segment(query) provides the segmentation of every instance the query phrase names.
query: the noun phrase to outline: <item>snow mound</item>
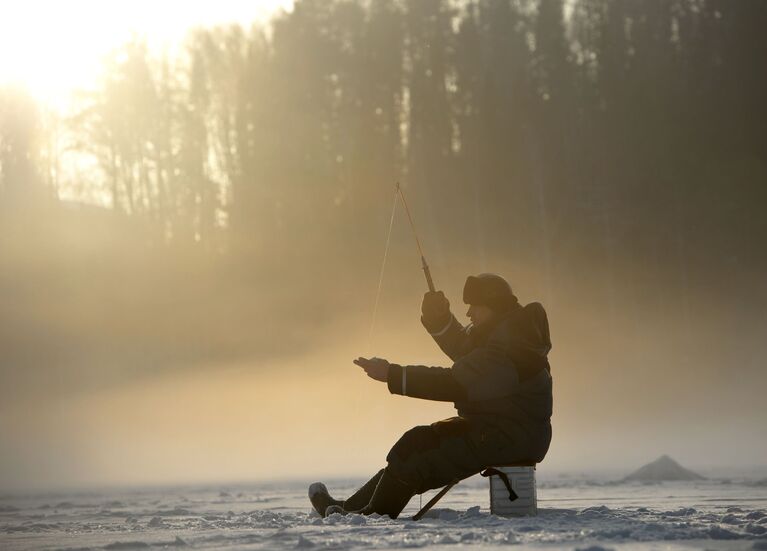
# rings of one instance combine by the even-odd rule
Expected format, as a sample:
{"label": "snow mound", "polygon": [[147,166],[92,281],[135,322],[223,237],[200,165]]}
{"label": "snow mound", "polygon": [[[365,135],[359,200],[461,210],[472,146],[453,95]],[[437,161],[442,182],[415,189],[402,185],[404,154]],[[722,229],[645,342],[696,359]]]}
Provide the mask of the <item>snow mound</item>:
{"label": "snow mound", "polygon": [[669,456],[664,455],[654,461],[643,466],[623,479],[625,481],[655,482],[662,481],[679,481],[704,480],[705,477],[683,467]]}

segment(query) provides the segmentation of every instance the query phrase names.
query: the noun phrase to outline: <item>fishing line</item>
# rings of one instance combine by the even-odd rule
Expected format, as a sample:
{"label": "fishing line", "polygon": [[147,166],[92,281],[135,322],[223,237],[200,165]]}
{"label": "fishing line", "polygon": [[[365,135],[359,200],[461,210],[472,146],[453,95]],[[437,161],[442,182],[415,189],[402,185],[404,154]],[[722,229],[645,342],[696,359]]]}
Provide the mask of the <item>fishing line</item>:
{"label": "fishing line", "polygon": [[421,245],[406,199],[399,182],[396,183],[396,191],[399,195],[403,203],[417,247],[429,291],[434,292],[435,288],[430,271],[429,267],[425,259]]}
{"label": "fishing line", "polygon": [[367,346],[368,350],[372,352],[372,339],[375,327],[379,302],[382,291],[382,287],[387,259],[390,246],[391,238],[397,203],[397,193],[400,189],[397,188],[394,195],[392,209],[384,254],[380,272],[377,291],[375,299]]}

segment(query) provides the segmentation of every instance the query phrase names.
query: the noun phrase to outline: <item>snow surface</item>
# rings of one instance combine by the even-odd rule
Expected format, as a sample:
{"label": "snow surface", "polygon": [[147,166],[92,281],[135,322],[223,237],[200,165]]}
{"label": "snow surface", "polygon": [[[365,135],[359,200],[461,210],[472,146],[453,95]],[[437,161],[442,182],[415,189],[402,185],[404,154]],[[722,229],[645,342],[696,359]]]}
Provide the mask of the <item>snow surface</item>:
{"label": "snow surface", "polygon": [[[508,519],[489,515],[487,480],[475,477],[456,486],[423,521],[416,522],[406,519],[418,509],[419,499],[415,496],[400,519],[393,521],[387,517],[333,516],[322,519],[312,512],[307,496],[308,482],[118,490],[98,492],[0,496],[0,549],[12,551],[19,549],[97,549],[118,550],[167,548],[222,549],[394,549],[417,548],[442,549],[496,549],[512,544],[517,549],[579,549],[588,551],[650,549],[686,549],[767,550],[767,482],[763,480],[712,480],[652,484],[608,482],[574,477],[539,478],[539,517]],[[333,496],[342,498],[361,484],[362,480],[328,482]],[[423,496],[424,504],[433,493]]]}

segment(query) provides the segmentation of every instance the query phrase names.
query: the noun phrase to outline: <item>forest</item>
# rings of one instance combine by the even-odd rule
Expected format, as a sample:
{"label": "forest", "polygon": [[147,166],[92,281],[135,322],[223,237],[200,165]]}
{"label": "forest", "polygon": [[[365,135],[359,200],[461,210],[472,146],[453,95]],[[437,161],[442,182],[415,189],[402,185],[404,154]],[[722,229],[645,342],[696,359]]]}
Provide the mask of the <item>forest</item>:
{"label": "forest", "polygon": [[[0,346],[6,351],[5,376],[37,384],[57,365],[88,372],[107,361],[128,374],[225,358],[275,355],[312,346],[320,324],[346,307],[368,320],[396,183],[403,183],[436,278],[454,290],[468,272],[505,271],[525,298],[544,301],[560,330],[573,326],[573,311],[587,312],[589,323],[571,335],[611,358],[639,353],[655,338],[651,359],[680,361],[704,334],[730,343],[707,355],[713,369],[758,369],[754,350],[766,330],[767,206],[767,2],[756,0],[376,0],[372,2],[300,0],[270,26],[203,28],[190,31],[180,52],[154,52],[139,37],[110,54],[96,89],[79,91],[69,112],[51,112],[17,89],[0,89],[0,294]],[[391,292],[412,301],[414,320],[423,285],[411,237],[403,231],[393,246],[405,251],[390,272],[407,273],[408,283]],[[614,327],[624,337],[606,338]]]}

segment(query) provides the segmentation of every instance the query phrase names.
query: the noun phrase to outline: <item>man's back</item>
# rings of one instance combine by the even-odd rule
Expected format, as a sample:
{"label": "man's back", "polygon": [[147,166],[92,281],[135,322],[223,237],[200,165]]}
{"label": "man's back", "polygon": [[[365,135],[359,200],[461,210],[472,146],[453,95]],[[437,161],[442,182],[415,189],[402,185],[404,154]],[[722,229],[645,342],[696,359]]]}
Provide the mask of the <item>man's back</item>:
{"label": "man's back", "polygon": [[473,421],[492,424],[507,432],[517,432],[520,428],[531,437],[531,459],[540,462],[548,449],[551,437],[550,421],[553,407],[552,392],[552,381],[547,355],[551,347],[547,317],[544,308],[538,303],[532,303],[524,307],[519,306],[500,318],[491,326],[476,328],[465,328],[432,336],[442,349],[450,350],[457,356],[452,370],[455,378],[466,391],[466,399],[454,402],[459,415]]}

